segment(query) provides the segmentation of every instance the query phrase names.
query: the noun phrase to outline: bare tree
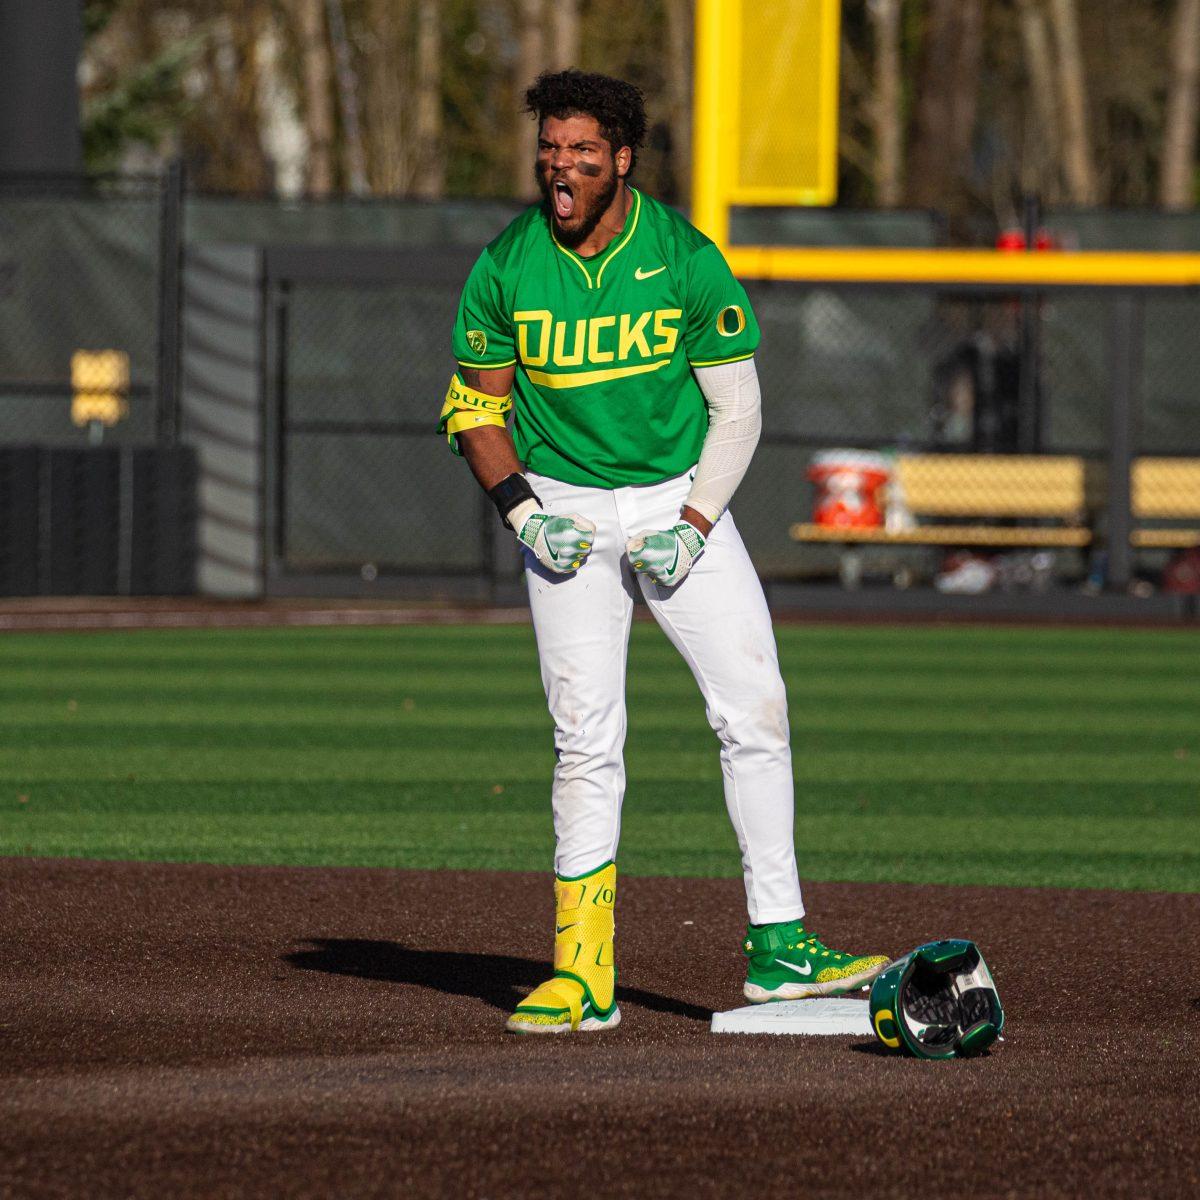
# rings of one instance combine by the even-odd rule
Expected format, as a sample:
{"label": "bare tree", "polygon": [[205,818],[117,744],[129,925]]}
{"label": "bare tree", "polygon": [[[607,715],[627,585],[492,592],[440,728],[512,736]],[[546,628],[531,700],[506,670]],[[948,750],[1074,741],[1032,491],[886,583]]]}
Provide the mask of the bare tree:
{"label": "bare tree", "polygon": [[[260,0],[236,0],[221,11],[201,9],[207,34],[195,65],[203,75],[203,86],[185,121],[182,132],[193,161],[195,180],[201,187],[234,192],[262,192],[270,186],[271,172],[262,137],[260,114],[261,45],[267,28],[265,4]],[[163,52],[155,49],[154,26],[141,32],[140,45],[149,48],[149,62]]]}
{"label": "bare tree", "polygon": [[[518,0],[518,55],[516,77],[516,90],[518,99],[544,67],[545,49],[543,22],[543,0]],[[533,167],[536,145],[536,129],[533,123],[521,116],[517,123],[514,149],[513,180],[515,194],[522,199],[531,200],[537,197],[537,188],[533,173]]]}
{"label": "bare tree", "polygon": [[1057,50],[1059,87],[1063,126],[1064,167],[1069,195],[1073,202],[1080,205],[1091,205],[1097,203],[1098,195],[1094,149],[1091,141],[1087,89],[1075,0],[1050,0],[1050,10]]}
{"label": "bare tree", "polygon": [[961,207],[975,125],[983,27],[983,0],[931,0],[918,82],[915,127],[909,173],[911,199],[916,205],[954,210]]}
{"label": "bare tree", "polygon": [[234,129],[225,128],[228,141],[237,147],[236,158],[240,162],[232,164],[238,190],[259,191],[266,189],[269,174],[267,157],[261,136],[259,82],[261,73],[260,52],[262,41],[267,29],[267,9],[262,0],[241,0],[231,11],[231,39],[235,56],[229,112],[235,123]]}
{"label": "bare tree", "polygon": [[279,11],[270,11],[267,16],[263,30],[258,40],[258,123],[261,141],[269,162],[275,194],[292,198],[302,195],[304,190],[305,139],[298,86],[287,51],[286,28]]}
{"label": "bare tree", "polygon": [[555,71],[579,66],[581,37],[581,21],[579,0],[554,0],[551,13],[551,62]]}
{"label": "bare tree", "polygon": [[[873,206],[878,200],[875,183],[876,163],[874,116],[875,100],[874,57],[874,43],[863,44],[853,37],[847,23],[843,25],[839,55],[839,111],[838,156],[841,176],[851,175],[858,182],[866,182],[869,191],[859,203]],[[869,31],[870,23],[868,18],[861,23]],[[865,18],[868,11],[864,5],[862,12]]]}
{"label": "bare tree", "polygon": [[444,154],[442,145],[441,36],[440,0],[419,0],[417,13],[416,64],[416,106],[415,129],[417,144],[417,169],[413,190],[416,195],[430,199],[439,199],[444,193]]}
{"label": "bare tree", "polygon": [[357,94],[357,80],[352,61],[341,0],[327,0],[327,14],[336,71],[337,92],[341,109],[342,138],[345,167],[351,193],[356,196],[365,196],[369,190],[360,124]]}
{"label": "bare tree", "polygon": [[1193,207],[1195,188],[1195,150],[1197,130],[1198,90],[1200,83],[1200,0],[1177,0],[1173,25],[1171,73],[1163,147],[1160,201],[1164,207],[1178,210]]}
{"label": "bare tree", "polygon": [[406,191],[412,172],[413,156],[409,153],[406,102],[409,50],[407,35],[411,13],[409,0],[368,0],[365,10],[365,23],[370,35],[371,52],[365,61],[364,80],[365,132],[372,189],[376,194],[397,195]]}
{"label": "bare tree", "polygon": [[874,60],[874,95],[872,99],[871,112],[875,143],[874,178],[877,205],[883,207],[895,207],[902,202],[902,156],[903,100],[900,67],[900,34],[901,0],[870,0],[868,8],[873,27],[875,53]]}
{"label": "bare tree", "polygon": [[1022,163],[1021,191],[1035,193],[1052,202],[1058,200],[1061,139],[1053,63],[1043,4],[1043,0],[1018,0],[1019,18],[1025,70],[1032,99],[1031,111],[1025,114],[1025,150]]}
{"label": "bare tree", "polygon": [[334,182],[333,161],[334,115],[331,87],[331,67],[329,46],[326,32],[323,0],[296,0],[303,68],[305,123],[308,141],[308,164],[307,179],[308,191],[315,196],[327,196],[332,192]]}
{"label": "bare tree", "polygon": [[[1050,202],[1188,205],[1200,160],[1200,0],[868,0],[842,6],[841,196],[852,205],[918,203],[956,214],[987,209],[1009,217],[1014,195],[1036,189]],[[690,141],[691,0],[337,0],[346,18],[368,184],[378,194],[444,194],[449,176],[462,195],[510,190],[530,197],[534,124],[519,113],[520,94],[542,68],[573,65],[627,77],[645,90],[652,127],[637,170],[647,188],[675,202],[686,195]],[[130,169],[151,169],[161,156],[182,149],[200,186],[247,191],[276,186],[323,195],[355,179],[353,120],[334,56],[338,42],[330,0],[88,0],[89,13],[109,13],[88,37],[83,59],[85,115],[91,111],[94,161]]]}
{"label": "bare tree", "polygon": [[670,160],[667,173],[670,186],[664,190],[678,201],[687,195],[691,176],[691,145],[692,47],[693,39],[692,16],[693,4],[688,0],[666,0],[664,7],[666,44],[665,63],[665,113],[670,133]]}

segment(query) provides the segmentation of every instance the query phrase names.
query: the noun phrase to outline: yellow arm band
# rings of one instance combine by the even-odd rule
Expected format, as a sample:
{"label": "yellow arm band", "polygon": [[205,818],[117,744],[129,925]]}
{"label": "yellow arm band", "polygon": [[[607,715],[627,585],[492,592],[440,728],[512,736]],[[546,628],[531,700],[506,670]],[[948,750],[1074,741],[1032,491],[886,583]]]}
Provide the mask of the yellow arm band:
{"label": "yellow arm band", "polygon": [[461,431],[487,425],[505,426],[504,416],[513,406],[511,394],[500,397],[483,393],[469,387],[456,372],[452,377],[440,416],[438,432],[446,434],[452,452],[461,454],[456,435]]}

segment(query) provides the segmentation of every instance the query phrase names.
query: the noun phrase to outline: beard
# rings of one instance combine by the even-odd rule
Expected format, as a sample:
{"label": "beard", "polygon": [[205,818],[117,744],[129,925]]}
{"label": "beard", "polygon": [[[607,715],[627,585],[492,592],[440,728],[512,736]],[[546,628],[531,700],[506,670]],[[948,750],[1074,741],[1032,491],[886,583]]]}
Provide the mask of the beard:
{"label": "beard", "polygon": [[613,201],[617,193],[619,180],[614,166],[599,184],[598,189],[587,201],[576,186],[574,194],[576,210],[569,219],[570,225],[563,225],[555,212],[552,183],[535,167],[535,176],[557,238],[562,245],[574,249],[589,237]]}

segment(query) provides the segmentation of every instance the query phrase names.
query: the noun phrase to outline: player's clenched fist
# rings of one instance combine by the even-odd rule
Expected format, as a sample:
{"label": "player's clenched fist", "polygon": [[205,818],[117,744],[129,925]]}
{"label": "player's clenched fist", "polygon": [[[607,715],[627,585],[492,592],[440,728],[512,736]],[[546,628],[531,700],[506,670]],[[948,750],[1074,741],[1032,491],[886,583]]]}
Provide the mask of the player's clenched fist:
{"label": "player's clenched fist", "polygon": [[518,539],[531,550],[540,563],[549,570],[559,574],[572,574],[584,564],[592,548],[597,527],[593,522],[577,514],[553,515],[540,511],[532,511],[516,531]]}
{"label": "player's clenched fist", "polygon": [[690,523],[681,521],[668,530],[643,530],[628,541],[626,547],[634,571],[648,575],[657,583],[663,586],[673,587],[683,580],[704,548],[707,539]]}

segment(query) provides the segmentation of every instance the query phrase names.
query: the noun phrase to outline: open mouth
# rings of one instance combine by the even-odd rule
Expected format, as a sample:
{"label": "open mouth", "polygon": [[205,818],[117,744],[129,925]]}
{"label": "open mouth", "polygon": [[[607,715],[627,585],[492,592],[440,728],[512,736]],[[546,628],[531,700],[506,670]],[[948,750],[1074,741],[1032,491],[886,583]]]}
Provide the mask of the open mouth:
{"label": "open mouth", "polygon": [[560,221],[568,220],[573,213],[575,205],[575,198],[568,184],[560,180],[556,180],[552,186],[552,195],[555,214]]}

